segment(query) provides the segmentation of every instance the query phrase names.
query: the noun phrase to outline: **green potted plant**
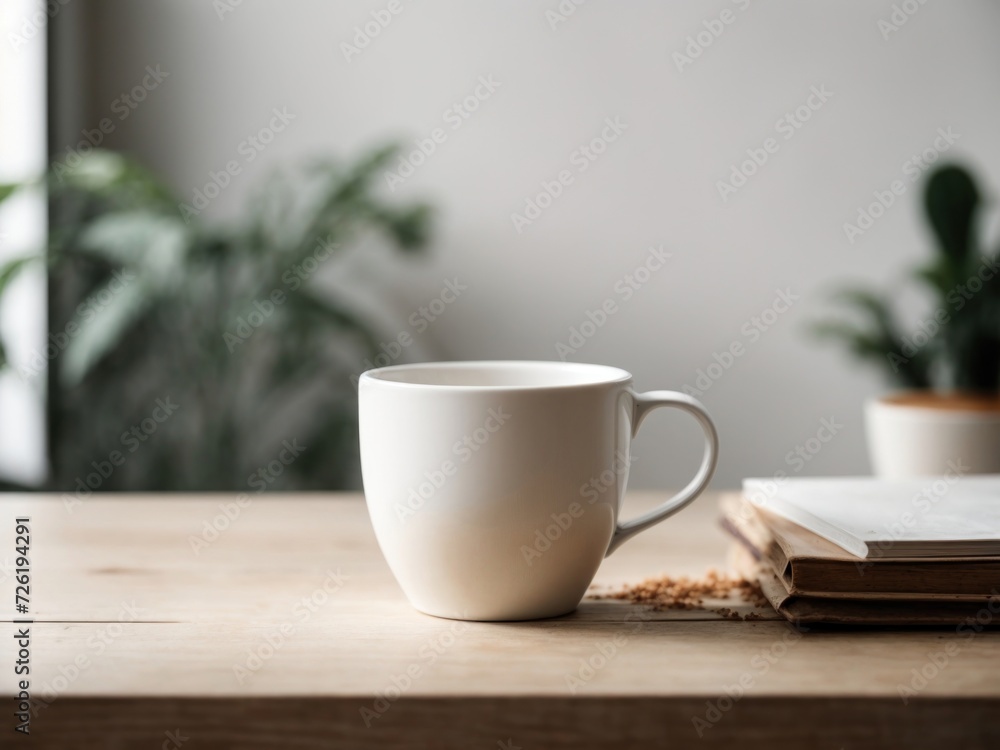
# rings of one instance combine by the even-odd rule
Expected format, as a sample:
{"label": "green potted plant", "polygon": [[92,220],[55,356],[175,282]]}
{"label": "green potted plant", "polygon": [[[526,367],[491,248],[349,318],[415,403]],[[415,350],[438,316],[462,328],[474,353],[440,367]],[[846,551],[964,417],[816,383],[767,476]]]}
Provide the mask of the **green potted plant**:
{"label": "green potted plant", "polygon": [[976,227],[982,196],[973,176],[960,166],[951,165],[938,168],[928,179],[922,200],[925,213],[936,239],[937,253],[930,262],[915,269],[915,278],[933,293],[932,309],[904,328],[882,294],[863,288],[852,288],[839,293],[838,300],[854,310],[859,319],[825,322],[815,327],[816,333],[842,341],[854,355],[880,366],[900,390],[866,403],[866,426],[870,455],[876,475],[888,477],[974,473],[1000,473],[1000,253],[984,250]]}
{"label": "green potted plant", "polygon": [[[359,237],[380,233],[405,253],[423,247],[429,226],[427,206],[387,202],[376,187],[395,150],[383,148],[352,163],[316,161],[273,175],[253,198],[241,218],[221,226],[192,215],[161,181],[128,157],[98,150],[69,164],[56,163],[46,179],[52,219],[47,252],[37,257],[17,259],[0,268],[0,292],[23,266],[45,260],[49,277],[49,341],[26,362],[11,362],[9,374],[28,379],[47,395],[52,475],[47,488],[65,492],[73,503],[96,491],[121,489],[184,490],[334,489],[357,485],[356,391],[351,379],[379,352],[380,332],[319,280],[338,273],[338,265]],[[24,186],[0,186],[0,200]]]}

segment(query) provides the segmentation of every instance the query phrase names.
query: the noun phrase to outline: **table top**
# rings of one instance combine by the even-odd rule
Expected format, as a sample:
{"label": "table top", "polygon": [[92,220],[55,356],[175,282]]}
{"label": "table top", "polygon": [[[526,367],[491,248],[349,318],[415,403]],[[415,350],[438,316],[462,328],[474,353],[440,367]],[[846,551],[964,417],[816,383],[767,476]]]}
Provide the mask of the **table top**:
{"label": "table top", "polygon": [[[33,719],[32,733],[45,740],[98,747],[110,737],[154,742],[183,718],[191,734],[214,747],[261,747],[293,737],[288,721],[315,741],[406,746],[416,738],[435,746],[494,747],[509,740],[514,747],[583,746],[604,738],[628,747],[664,737],[711,746],[737,741],[752,747],[826,731],[821,746],[874,747],[872,729],[891,722],[914,747],[963,739],[965,748],[995,743],[1000,705],[1000,632],[796,630],[772,612],[758,610],[762,620],[734,620],[703,610],[654,612],[620,601],[586,600],[574,614],[553,620],[515,623],[468,623],[435,619],[409,607],[378,550],[361,496],[352,494],[256,495],[242,502],[234,494],[211,495],[96,495],[70,506],[58,496],[0,495],[1,541],[0,599],[9,613],[14,603],[14,518],[30,515],[31,592],[31,623],[32,697],[44,704]],[[724,568],[728,539],[718,526],[717,498],[708,495],[677,516],[633,539],[604,562],[594,583],[605,589],[662,573],[700,575],[711,567]],[[0,650],[0,692],[15,694],[13,639]],[[636,492],[626,501],[625,518],[651,507],[660,495]]]}

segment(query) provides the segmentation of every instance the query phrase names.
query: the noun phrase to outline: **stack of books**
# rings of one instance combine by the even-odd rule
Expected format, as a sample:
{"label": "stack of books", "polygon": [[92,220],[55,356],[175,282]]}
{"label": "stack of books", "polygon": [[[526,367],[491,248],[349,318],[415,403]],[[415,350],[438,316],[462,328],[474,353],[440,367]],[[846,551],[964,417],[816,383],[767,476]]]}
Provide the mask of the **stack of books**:
{"label": "stack of books", "polygon": [[733,562],[746,577],[756,579],[775,610],[795,622],[864,625],[971,625],[977,628],[1000,624],[1000,476],[972,476],[893,481],[866,478],[745,480],[742,494],[726,495],[722,501],[722,526],[734,537]]}

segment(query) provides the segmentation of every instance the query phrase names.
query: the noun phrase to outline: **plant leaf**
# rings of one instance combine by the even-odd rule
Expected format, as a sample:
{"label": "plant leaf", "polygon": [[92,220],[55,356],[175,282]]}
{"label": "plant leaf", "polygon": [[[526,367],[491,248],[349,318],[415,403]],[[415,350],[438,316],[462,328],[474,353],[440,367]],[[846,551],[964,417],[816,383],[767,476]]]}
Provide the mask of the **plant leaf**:
{"label": "plant leaf", "polygon": [[13,259],[9,261],[0,268],[0,295],[1,297],[6,287],[27,264],[42,260],[36,256],[24,256],[22,257]]}
{"label": "plant leaf", "polygon": [[811,331],[817,338],[828,339],[837,339],[843,341],[853,353],[859,356],[868,356],[877,355],[881,357],[885,351],[882,345],[882,340],[854,325],[844,322],[824,322],[811,325]]}
{"label": "plant leaf", "polygon": [[385,229],[402,249],[406,251],[413,251],[420,250],[427,242],[430,231],[431,208],[423,203],[402,209],[388,208],[377,211],[374,215],[385,224]]}
{"label": "plant leaf", "polygon": [[914,277],[925,283],[943,296],[948,294],[955,286],[954,270],[949,262],[943,259],[936,259],[930,263],[914,270]]}
{"label": "plant leaf", "polygon": [[932,344],[916,349],[907,346],[894,321],[891,312],[881,298],[871,291],[862,289],[846,289],[836,295],[837,299],[861,310],[871,322],[873,328],[866,330],[856,325],[842,322],[821,323],[812,327],[815,335],[825,338],[835,338],[845,342],[852,354],[859,358],[878,362],[882,367],[889,366],[892,378],[908,387],[928,387],[930,383],[931,357]]}
{"label": "plant leaf", "polygon": [[835,295],[834,299],[848,305],[859,309],[869,317],[876,326],[880,336],[891,340],[899,337],[891,313],[883,299],[874,292],[866,289],[853,289],[849,288],[842,290]]}
{"label": "plant leaf", "polygon": [[[24,267],[33,262],[39,262],[41,258],[34,256],[25,256],[18,258],[12,259],[0,267],[0,300],[2,300],[4,290]],[[6,350],[2,340],[0,340],[0,370],[6,367],[8,361],[6,354]]]}
{"label": "plant leaf", "polygon": [[16,184],[0,184],[0,204],[5,200],[21,186],[15,183]]}
{"label": "plant leaf", "polygon": [[191,240],[190,232],[182,220],[176,217],[143,211],[132,211],[121,213],[110,213],[95,220],[80,234],[79,243],[81,248],[98,255],[114,266],[141,268],[144,276],[148,276],[154,282],[150,286],[166,286],[179,282],[184,273],[184,262]]}
{"label": "plant leaf", "polygon": [[78,332],[69,342],[61,357],[60,380],[65,387],[72,387],[81,383],[93,367],[118,344],[125,334],[140,318],[155,300],[155,295],[146,282],[147,276],[143,276],[123,286],[93,317],[80,319]]}
{"label": "plant leaf", "polygon": [[47,181],[52,196],[74,194],[99,198],[107,203],[103,210],[141,209],[179,215],[180,209],[176,200],[165,185],[137,162],[121,154],[97,148],[72,165],[61,161],[53,164]]}
{"label": "plant leaf", "polygon": [[360,336],[365,346],[371,351],[377,350],[379,343],[370,329],[355,313],[328,300],[320,298],[303,289],[298,292],[289,296],[290,307],[307,316],[317,317],[338,328],[347,329]]}
{"label": "plant leaf", "polygon": [[966,170],[958,166],[945,166],[936,170],[929,179],[924,196],[925,211],[939,242],[942,253],[958,268],[962,267],[972,251],[975,213],[980,202],[980,195],[974,179]]}

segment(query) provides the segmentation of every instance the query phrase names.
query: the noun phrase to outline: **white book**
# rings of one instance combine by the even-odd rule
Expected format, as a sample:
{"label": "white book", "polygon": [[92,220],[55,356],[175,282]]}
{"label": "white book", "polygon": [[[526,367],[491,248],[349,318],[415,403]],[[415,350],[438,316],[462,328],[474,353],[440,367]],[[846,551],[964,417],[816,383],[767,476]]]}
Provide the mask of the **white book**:
{"label": "white book", "polygon": [[744,495],[753,504],[798,524],[861,558],[908,558],[933,557],[1000,556],[1000,474],[961,477],[930,477],[902,480],[883,480],[871,478],[826,478],[744,479]]}

